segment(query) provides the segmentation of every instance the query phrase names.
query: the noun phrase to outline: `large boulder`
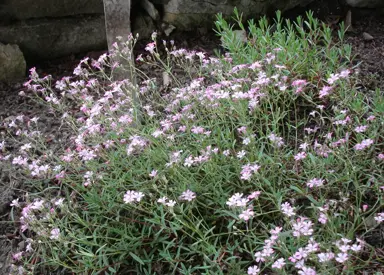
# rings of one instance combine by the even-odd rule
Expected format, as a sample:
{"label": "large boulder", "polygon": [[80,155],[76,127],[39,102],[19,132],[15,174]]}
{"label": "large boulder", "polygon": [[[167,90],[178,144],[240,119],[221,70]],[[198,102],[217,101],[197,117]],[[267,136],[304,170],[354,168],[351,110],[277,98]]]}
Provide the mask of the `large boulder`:
{"label": "large boulder", "polygon": [[29,0],[5,0],[0,6],[0,20],[23,20],[33,18],[56,17],[61,17],[82,14],[103,14],[103,0]]}
{"label": "large boulder", "polygon": [[26,63],[23,54],[17,45],[7,45],[0,43],[0,82],[11,83],[19,80],[25,77],[26,71]]}
{"label": "large boulder", "polygon": [[305,5],[311,2],[313,0],[231,0],[233,1],[225,0],[168,0],[164,2],[164,16],[163,20],[174,25],[179,29],[184,30],[191,30],[199,26],[208,26],[213,24],[216,14],[221,13],[228,16],[233,15],[234,8],[237,7],[239,12],[243,13],[244,18],[255,17],[266,14],[278,9],[284,11],[300,5]]}
{"label": "large boulder", "polygon": [[49,59],[81,52],[85,52],[93,50],[106,49],[107,47],[105,29],[104,15],[77,18],[73,17],[69,18],[47,19],[32,20],[27,23],[20,22],[6,26],[0,26],[0,41],[19,45],[28,60],[45,59]]}
{"label": "large boulder", "polygon": [[382,0],[346,0],[347,4],[353,7],[360,8],[384,8],[384,1]]}

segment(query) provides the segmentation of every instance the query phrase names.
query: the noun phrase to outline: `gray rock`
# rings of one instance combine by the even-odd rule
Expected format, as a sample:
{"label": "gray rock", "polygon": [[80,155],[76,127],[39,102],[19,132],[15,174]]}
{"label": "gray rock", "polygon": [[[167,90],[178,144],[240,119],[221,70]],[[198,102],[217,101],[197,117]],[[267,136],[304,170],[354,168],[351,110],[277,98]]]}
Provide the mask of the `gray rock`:
{"label": "gray rock", "polygon": [[347,4],[353,7],[362,8],[377,8],[384,7],[384,1],[382,0],[346,0]]}
{"label": "gray rock", "polygon": [[52,17],[59,17],[82,14],[103,14],[103,0],[29,0],[6,0],[0,7],[0,18],[3,20],[7,19],[12,20],[21,20],[33,18]]}
{"label": "gray rock", "polygon": [[363,34],[363,39],[366,41],[370,41],[374,40],[374,37],[369,34],[370,33],[364,32],[363,32],[362,36]]}
{"label": "gray rock", "polygon": [[232,16],[234,8],[237,7],[239,12],[243,13],[244,18],[255,17],[266,14],[270,11],[279,9],[283,11],[287,10],[299,5],[304,5],[309,3],[313,0],[267,0],[234,0],[230,1],[226,0],[171,0],[164,5],[164,15],[163,20],[176,26],[180,30],[193,30],[197,26],[212,26],[217,13],[221,13],[225,16]]}
{"label": "gray rock", "polygon": [[139,14],[132,23],[132,32],[134,35],[139,34],[139,40],[145,39],[149,39],[150,38],[152,33],[156,30],[156,27],[153,20],[152,19],[149,15]]}
{"label": "gray rock", "polygon": [[104,16],[93,16],[78,18],[44,19],[29,20],[28,24],[20,22],[9,26],[0,26],[0,41],[7,43],[16,44],[21,48],[27,60],[48,59],[64,56],[76,53],[102,49],[107,49],[105,29]]}
{"label": "gray rock", "polygon": [[[24,58],[23,54],[17,45],[9,45],[11,44],[5,45],[0,42],[0,82],[11,83],[21,79],[25,77],[26,73],[26,62]],[[0,204],[0,208],[2,207]]]}

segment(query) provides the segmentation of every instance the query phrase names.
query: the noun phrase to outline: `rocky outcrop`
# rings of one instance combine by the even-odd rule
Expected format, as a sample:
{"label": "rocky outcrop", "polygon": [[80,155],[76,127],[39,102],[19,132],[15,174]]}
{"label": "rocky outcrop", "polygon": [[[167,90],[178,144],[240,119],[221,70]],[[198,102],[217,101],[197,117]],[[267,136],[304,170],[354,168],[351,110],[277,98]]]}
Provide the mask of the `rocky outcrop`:
{"label": "rocky outcrop", "polygon": [[0,82],[11,83],[21,79],[25,76],[26,72],[26,63],[23,54],[17,45],[7,45],[0,43]]}
{"label": "rocky outcrop", "polygon": [[0,26],[0,41],[6,41],[6,42],[19,45],[25,55],[32,59],[49,59],[81,52],[92,50],[106,49],[107,45],[106,40],[104,16],[101,15],[97,16],[76,18],[71,18],[45,19],[33,20],[29,22],[19,22],[15,24],[4,26]]}
{"label": "rocky outcrop", "polygon": [[384,1],[382,0],[346,0],[347,4],[351,6],[351,7],[362,8],[384,8]]}
{"label": "rocky outcrop", "polygon": [[299,5],[305,5],[311,2],[312,0],[243,0],[234,0],[230,1],[226,0],[168,0],[164,6],[164,16],[163,20],[176,26],[177,28],[185,30],[193,30],[196,26],[213,25],[216,13],[221,13],[224,15],[232,15],[235,7],[247,18],[251,17],[256,18],[261,15],[263,15],[275,10],[287,10]]}
{"label": "rocky outcrop", "polygon": [[[28,59],[49,59],[75,53],[106,49],[107,46],[103,13],[103,0],[3,0],[0,4],[0,42],[17,44]],[[133,33],[139,33],[141,38],[147,39],[153,31],[161,26],[165,26],[164,33],[168,33],[175,27],[179,30],[191,30],[197,27],[205,27],[212,28],[216,13],[222,13],[228,16],[232,15],[235,7],[244,14],[244,18],[255,18],[261,15],[272,12],[278,9],[283,10],[290,9],[298,5],[304,5],[314,0],[132,0],[131,16]],[[162,20],[166,24],[161,24]]]}
{"label": "rocky outcrop", "polygon": [[0,20],[24,20],[34,18],[42,18],[49,17],[53,18],[69,16],[81,14],[103,14],[103,1],[101,0],[27,0],[5,0],[5,2],[0,10]]}

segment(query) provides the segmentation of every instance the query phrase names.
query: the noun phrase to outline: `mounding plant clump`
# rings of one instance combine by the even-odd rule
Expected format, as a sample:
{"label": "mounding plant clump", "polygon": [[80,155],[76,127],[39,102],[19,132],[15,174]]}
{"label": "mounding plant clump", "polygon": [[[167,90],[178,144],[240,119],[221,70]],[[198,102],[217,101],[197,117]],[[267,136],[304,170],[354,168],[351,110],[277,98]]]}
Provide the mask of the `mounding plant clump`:
{"label": "mounding plant clump", "polygon": [[[9,131],[26,139],[17,154],[8,155],[6,142],[0,143],[1,158],[13,167],[19,167],[25,171],[25,184],[36,191],[12,202],[14,214],[19,212],[20,231],[25,240],[26,248],[14,254],[13,273],[26,274],[42,270],[92,274],[314,274],[352,273],[364,270],[381,270],[383,263],[378,235],[384,219],[383,200],[383,123],[384,101],[380,91],[362,93],[357,89],[358,69],[352,65],[351,48],[343,43],[343,27],[339,32],[339,42],[332,39],[331,30],[308,14],[306,19],[298,18],[295,22],[283,21],[278,13],[274,25],[270,26],[264,17],[257,23],[249,21],[247,42],[239,41],[233,33],[233,27],[219,15],[216,22],[216,29],[227,52],[224,56],[210,57],[204,53],[175,48],[174,42],[158,41],[155,32],[146,48],[148,55],[136,57],[137,64],[146,64],[150,69],[149,75],[137,68],[119,68],[116,57],[130,59],[136,38],[121,39],[111,56],[103,55],[97,60],[83,59],[72,75],[53,83],[50,77],[40,78],[33,69],[26,85],[31,95],[51,106],[61,124],[72,128],[73,137],[60,148],[49,150],[36,126],[39,118],[22,116],[5,124]],[[128,80],[116,81],[112,76],[116,69],[128,69],[136,75],[137,85]],[[235,11],[236,26],[245,30],[240,15]]]}

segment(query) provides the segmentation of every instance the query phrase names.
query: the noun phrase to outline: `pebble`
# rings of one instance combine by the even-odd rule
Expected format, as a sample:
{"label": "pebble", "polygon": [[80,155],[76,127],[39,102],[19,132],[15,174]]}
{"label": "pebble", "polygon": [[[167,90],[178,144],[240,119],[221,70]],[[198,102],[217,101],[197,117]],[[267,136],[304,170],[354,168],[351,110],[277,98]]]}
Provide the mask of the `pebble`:
{"label": "pebble", "polygon": [[375,38],[369,34],[370,33],[364,32],[363,33],[363,37],[365,41],[371,41]]}

